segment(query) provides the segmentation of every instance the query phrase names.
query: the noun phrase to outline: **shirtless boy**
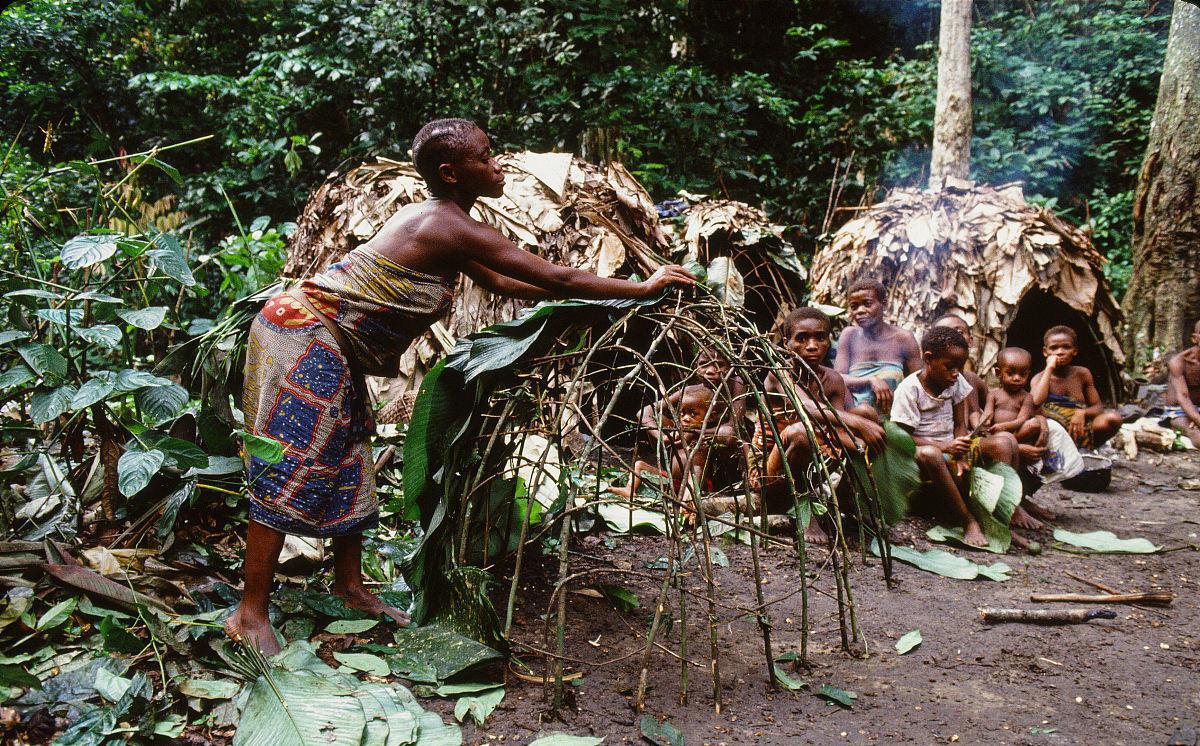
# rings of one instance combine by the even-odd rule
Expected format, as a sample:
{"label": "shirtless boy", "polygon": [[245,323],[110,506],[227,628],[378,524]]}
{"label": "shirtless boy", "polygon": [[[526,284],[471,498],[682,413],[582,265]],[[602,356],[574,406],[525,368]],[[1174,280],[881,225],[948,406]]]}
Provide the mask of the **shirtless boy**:
{"label": "shirtless boy", "polygon": [[[768,374],[764,386],[776,423],[783,452],[773,444],[767,456],[764,477],[758,481],[768,507],[787,509],[783,504],[790,496],[785,477],[784,454],[793,478],[805,472],[816,452],[804,423],[796,421],[794,401],[798,403],[809,417],[819,441],[836,436],[847,449],[858,450],[862,444],[873,450],[883,449],[884,441],[883,428],[874,420],[846,410],[847,388],[840,374],[825,365],[831,344],[831,321],[824,313],[817,309],[805,307],[791,312],[781,326],[783,344],[793,360],[792,376],[782,380],[773,372]],[[774,436],[760,419],[754,438],[756,447],[763,450]],[[814,520],[805,531],[806,541],[823,542],[825,535]],[[835,411],[830,412],[826,399]]]}
{"label": "shirtless boy", "polygon": [[[911,434],[916,444],[916,460],[924,478],[932,483],[933,494],[940,503],[950,508],[963,523],[965,544],[981,547],[988,543],[978,522],[968,508],[957,480],[967,472],[963,459],[971,449],[972,439],[968,434],[966,400],[974,394],[969,384],[960,374],[967,357],[967,342],[955,329],[937,326],[927,332],[922,343],[923,369],[905,378],[896,390],[892,411],[892,420]],[[1010,433],[1002,432],[980,438],[978,443],[979,451],[985,459],[1007,463],[1015,468],[1019,465],[1016,438]],[[1018,506],[1011,517],[1014,526],[1038,529],[1042,524]]]}
{"label": "shirtless boy", "polygon": [[[737,468],[739,453],[733,450],[740,443],[739,433],[745,422],[745,384],[739,376],[730,372],[731,364],[719,351],[705,347],[697,354],[692,381],[682,390],[671,394],[663,401],[646,405],[639,414],[640,427],[646,439],[655,445],[661,440],[672,464],[671,472],[676,484],[683,484],[684,466],[689,460],[686,455],[697,438],[684,432],[694,429],[707,436],[706,443],[694,453],[692,468],[703,467],[708,461],[709,473],[716,471],[723,474]],[[640,483],[640,474],[645,471],[663,476],[667,473],[643,460],[636,460],[629,485],[623,488],[609,488],[612,493],[628,499],[637,493]],[[680,430],[670,426],[666,432],[660,430],[658,422],[660,412],[664,425],[670,425],[674,411],[680,411]]]}
{"label": "shirtless boy", "polygon": [[1200,448],[1200,414],[1195,403],[1200,402],[1200,321],[1196,321],[1190,339],[1192,346],[1172,357],[1168,364],[1169,374],[1167,399],[1168,407],[1166,416],[1170,421],[1171,426],[1189,438],[1194,445]]}
{"label": "shirtless boy", "polygon": [[648,440],[657,446],[660,441],[669,461],[669,472],[641,459],[635,460],[629,485],[625,487],[610,487],[609,492],[627,499],[637,494],[643,472],[670,477],[679,497],[687,503],[692,498],[692,487],[702,485],[711,450],[731,448],[737,444],[736,428],[727,421],[728,413],[714,394],[714,390],[705,384],[691,384],[660,401],[646,406],[641,413],[641,425]]}
{"label": "shirtless boy", "polygon": [[848,290],[849,313],[855,324],[844,329],[839,339],[834,368],[843,376],[856,404],[869,404],[885,416],[889,413],[895,388],[904,377],[921,369],[921,350],[912,333],[883,321],[887,292],[881,283],[872,279],[862,279],[853,283]]}
{"label": "shirtless boy", "polygon": [[1096,388],[1092,374],[1087,368],[1071,365],[1078,352],[1077,335],[1070,327],[1054,326],[1045,332],[1043,353],[1046,359],[1046,369],[1035,376],[1032,383],[1033,404],[1040,407],[1044,415],[1062,424],[1080,448],[1095,448],[1107,441],[1119,430],[1122,420],[1115,412],[1105,411]]}
{"label": "shirtless boy", "polygon": [[[968,401],[971,407],[968,413],[981,412],[986,404],[989,391],[986,382],[972,370],[963,369],[962,374],[971,385],[976,396]],[[972,338],[969,327],[966,321],[958,316],[950,314],[941,317],[933,323],[933,327],[944,326],[956,329],[968,342],[968,355],[970,355],[970,345]],[[977,424],[977,420],[971,424]]]}
{"label": "shirtless boy", "polygon": [[1031,393],[1025,388],[1031,374],[1032,358],[1029,351],[1016,347],[1002,349],[998,356],[997,367],[999,387],[990,391],[982,415],[982,421],[990,424],[990,432],[1010,432],[1017,438],[1019,451],[1022,461],[1033,463],[1044,455],[1048,429],[1044,416],[1038,414]]}

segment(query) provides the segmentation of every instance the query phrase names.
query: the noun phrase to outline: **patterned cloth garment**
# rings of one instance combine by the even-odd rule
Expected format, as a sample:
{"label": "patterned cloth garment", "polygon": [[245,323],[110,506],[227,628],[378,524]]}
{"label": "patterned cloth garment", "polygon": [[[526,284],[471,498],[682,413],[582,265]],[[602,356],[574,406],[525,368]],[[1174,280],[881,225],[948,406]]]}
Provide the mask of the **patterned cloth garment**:
{"label": "patterned cloth garment", "polygon": [[[1087,405],[1076,401],[1066,396],[1055,394],[1048,394],[1048,400],[1042,405],[1041,410],[1044,415],[1060,424],[1069,431],[1070,422],[1077,410],[1085,409]],[[1087,421],[1084,434],[1077,442],[1081,448],[1088,449],[1093,448],[1094,438],[1092,421]]]}
{"label": "patterned cloth garment", "polygon": [[377,524],[378,510],[369,437],[375,429],[368,402],[356,395],[366,387],[353,385],[352,367],[361,375],[396,375],[400,357],[414,339],[448,309],[453,296],[453,282],[407,269],[361,247],[301,286],[310,303],[336,323],[348,339],[358,365],[353,367],[328,329],[286,292],[270,299],[252,324],[248,345],[243,402],[247,432],[283,443],[285,457],[275,465],[247,454],[250,518],[285,533],[313,537],[330,537],[358,533]]}
{"label": "patterned cloth garment", "polygon": [[[865,361],[851,367],[848,374],[852,377],[869,378],[882,378],[894,392],[905,377],[904,369],[901,364],[889,361]],[[851,392],[855,406],[865,404],[878,408],[875,395],[870,386]]]}

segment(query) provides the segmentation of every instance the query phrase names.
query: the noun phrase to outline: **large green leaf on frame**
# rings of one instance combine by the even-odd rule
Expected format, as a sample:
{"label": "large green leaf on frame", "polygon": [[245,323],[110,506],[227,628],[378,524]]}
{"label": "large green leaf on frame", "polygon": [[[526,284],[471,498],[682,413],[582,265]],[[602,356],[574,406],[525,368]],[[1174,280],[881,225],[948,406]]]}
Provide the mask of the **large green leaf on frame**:
{"label": "large green leaf on frame", "polygon": [[465,383],[484,373],[507,368],[520,358],[537,340],[546,323],[544,319],[533,330],[521,329],[524,335],[490,334],[471,337],[459,342],[447,361],[448,365],[462,371]]}
{"label": "large green leaf on frame", "polygon": [[72,270],[84,268],[95,264],[110,258],[117,250],[117,235],[94,235],[84,234],[74,237],[65,243],[61,252],[61,261],[66,268]]}

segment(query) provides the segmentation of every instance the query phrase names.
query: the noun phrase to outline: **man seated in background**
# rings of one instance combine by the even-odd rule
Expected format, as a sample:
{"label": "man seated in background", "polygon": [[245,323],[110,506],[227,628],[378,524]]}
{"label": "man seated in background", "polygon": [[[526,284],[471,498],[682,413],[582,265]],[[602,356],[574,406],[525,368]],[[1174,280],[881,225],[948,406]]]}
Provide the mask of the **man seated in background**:
{"label": "man seated in background", "polygon": [[1200,447],[1200,412],[1195,404],[1200,400],[1200,321],[1196,321],[1190,339],[1192,346],[1172,357],[1168,365],[1169,373],[1167,399],[1168,406],[1164,416],[1171,426],[1188,438],[1195,446]]}

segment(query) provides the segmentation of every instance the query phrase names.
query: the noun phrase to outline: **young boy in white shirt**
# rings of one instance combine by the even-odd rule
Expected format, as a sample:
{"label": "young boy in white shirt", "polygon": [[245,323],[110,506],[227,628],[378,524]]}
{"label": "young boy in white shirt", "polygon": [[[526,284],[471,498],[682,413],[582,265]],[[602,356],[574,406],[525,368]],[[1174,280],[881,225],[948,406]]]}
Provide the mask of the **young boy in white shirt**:
{"label": "young boy in white shirt", "polygon": [[[898,386],[893,397],[891,420],[911,434],[917,446],[916,459],[924,478],[932,483],[932,488],[939,502],[949,507],[963,522],[965,543],[983,548],[988,543],[978,522],[968,509],[957,479],[966,474],[968,467],[966,459],[974,440],[968,433],[967,400],[975,391],[961,373],[967,358],[967,342],[958,330],[947,327],[933,327],[926,333],[921,345],[924,368],[906,377]],[[1007,463],[1015,469],[1019,467],[1017,441],[1010,432],[979,436],[977,445],[981,456],[987,460]],[[1018,505],[1012,516],[1012,525],[1025,528],[1038,528],[1041,524]]]}

